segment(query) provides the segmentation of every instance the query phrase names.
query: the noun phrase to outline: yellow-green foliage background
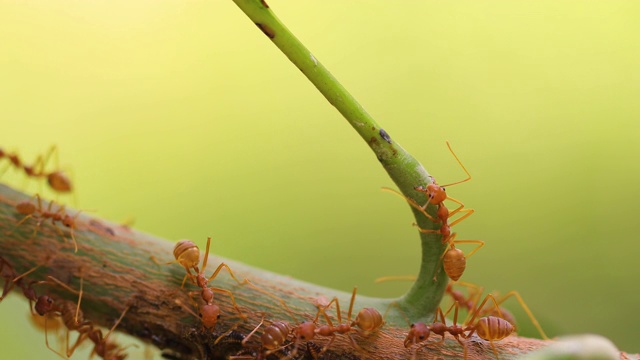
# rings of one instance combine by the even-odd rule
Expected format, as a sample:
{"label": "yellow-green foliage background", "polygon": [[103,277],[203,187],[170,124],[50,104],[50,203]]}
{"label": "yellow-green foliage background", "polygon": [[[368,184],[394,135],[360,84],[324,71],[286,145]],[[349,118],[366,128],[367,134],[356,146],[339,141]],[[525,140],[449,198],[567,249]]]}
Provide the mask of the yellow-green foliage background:
{"label": "yellow-green foliage background", "polygon": [[[375,277],[417,272],[420,248],[408,207],[397,198],[378,189],[393,184],[365,144],[341,117],[231,1],[68,1],[0,1],[0,146],[32,158],[57,143],[63,164],[74,168],[79,209],[95,209],[96,214],[118,222],[134,217],[136,228],[174,240],[187,237],[203,244],[208,234],[214,237],[213,252],[259,267],[347,291],[357,284],[364,295],[399,296],[409,283],[372,284]],[[518,289],[551,336],[593,332],[607,336],[624,350],[638,352],[638,246],[640,123],[640,3],[633,1],[275,1],[270,6],[396,140],[418,158],[442,184],[465,176],[444,145],[448,138],[474,178],[472,182],[449,188],[449,193],[478,212],[456,228],[461,238],[486,240],[487,246],[473,257],[463,278],[501,292]],[[15,296],[1,305],[0,349],[14,358],[57,358],[44,347],[44,337],[26,326],[27,305]],[[0,179],[22,189],[24,181],[8,172]],[[535,335],[520,315],[524,335]],[[37,191],[40,186],[27,182],[26,190]]]}

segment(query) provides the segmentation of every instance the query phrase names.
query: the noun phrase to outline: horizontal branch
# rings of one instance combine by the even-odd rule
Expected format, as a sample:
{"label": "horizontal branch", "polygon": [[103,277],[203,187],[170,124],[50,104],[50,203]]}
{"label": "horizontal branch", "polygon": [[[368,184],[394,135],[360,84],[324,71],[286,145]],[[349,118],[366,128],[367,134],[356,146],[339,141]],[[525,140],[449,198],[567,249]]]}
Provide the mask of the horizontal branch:
{"label": "horizontal branch", "polygon": [[[75,234],[79,251],[75,253],[68,229],[62,229],[64,236],[47,220],[38,227],[36,237],[32,238],[37,219],[29,219],[17,228],[15,224],[24,217],[15,211],[16,203],[30,199],[25,195],[0,184],[0,231],[6,235],[0,238],[0,255],[20,274],[38,266],[37,270],[28,275],[27,281],[40,281],[52,276],[78,290],[82,276],[84,285],[82,308],[85,318],[101,326],[110,327],[126,307],[131,307],[116,330],[128,333],[173,354],[181,359],[225,359],[243,349],[239,339],[253,330],[262,318],[275,321],[288,321],[294,324],[314,319],[318,305],[335,296],[339,298],[344,312],[351,294],[325,288],[261,270],[233,261],[210,255],[206,273],[211,274],[214,268],[222,262],[227,263],[242,280],[244,276],[257,286],[239,285],[224,272],[213,281],[213,286],[231,290],[247,319],[243,320],[234,309],[229,298],[223,294],[217,295],[216,300],[223,312],[213,334],[203,330],[198,320],[175,301],[177,300],[197,311],[186,293],[194,286],[180,287],[186,271],[178,264],[158,265],[151,257],[168,262],[172,260],[173,243],[83,214],[77,216]],[[327,359],[406,359],[411,357],[412,350],[404,348],[403,342],[408,330],[406,320],[390,314],[381,331],[365,336],[354,334],[354,338],[363,351],[356,351],[346,336],[338,336],[327,352]],[[495,343],[501,359],[509,359],[543,346],[545,341],[512,336]],[[427,346],[418,352],[418,359],[434,356],[461,356],[463,348],[453,339],[448,337],[444,344]],[[492,353],[489,343],[473,336],[467,343],[470,359],[483,358]],[[36,285],[37,295],[50,294],[56,298],[77,301],[77,296],[58,285]],[[357,295],[354,313],[364,307],[374,307],[383,313],[392,299],[370,298]],[[235,327],[235,332],[221,338],[218,344],[213,344],[216,338]],[[293,319],[277,299],[282,299],[295,315]],[[327,338],[313,341],[322,346],[327,342]],[[336,319],[334,308],[327,311],[332,319]],[[300,346],[300,354],[306,352],[306,346]],[[252,346],[258,346],[256,337]]]}

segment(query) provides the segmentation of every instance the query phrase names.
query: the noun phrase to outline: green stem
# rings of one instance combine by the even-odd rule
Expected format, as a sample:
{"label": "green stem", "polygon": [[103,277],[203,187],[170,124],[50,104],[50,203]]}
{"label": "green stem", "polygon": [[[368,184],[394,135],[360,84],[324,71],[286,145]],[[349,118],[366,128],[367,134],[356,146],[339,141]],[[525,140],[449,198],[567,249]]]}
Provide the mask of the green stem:
{"label": "green stem", "polygon": [[[431,182],[428,174],[422,165],[385,132],[355,99],[322,64],[282,23],[264,1],[254,0],[233,0],[237,5],[313,84],[332,105],[342,114],[373,151],[379,161],[403,194],[407,197],[425,202],[424,194],[414,190],[415,186],[427,184]],[[441,300],[447,281],[441,266],[435,267],[443,250],[439,234],[420,234],[422,250],[422,261],[417,280],[409,292],[396,301],[408,315],[412,321],[430,320]],[[427,229],[437,229],[436,225],[419,212],[412,208],[418,226]],[[430,208],[430,213],[434,215],[434,209]]]}

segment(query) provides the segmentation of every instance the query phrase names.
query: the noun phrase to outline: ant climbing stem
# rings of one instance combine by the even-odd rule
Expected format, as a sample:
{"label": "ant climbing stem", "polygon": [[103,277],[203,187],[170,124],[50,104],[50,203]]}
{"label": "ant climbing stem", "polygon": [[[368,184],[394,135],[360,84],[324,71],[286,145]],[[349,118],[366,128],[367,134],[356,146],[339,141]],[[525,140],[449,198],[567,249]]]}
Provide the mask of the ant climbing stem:
{"label": "ant climbing stem", "polygon": [[[433,279],[435,282],[439,267],[443,266],[445,272],[451,280],[456,281],[460,279],[466,268],[466,261],[481,248],[485,245],[484,241],[478,240],[454,240],[458,234],[454,233],[446,239],[446,247],[433,271],[434,275]],[[374,281],[378,283],[391,280],[407,280],[411,281],[416,280],[416,276],[412,275],[407,275],[405,276],[388,276],[379,278]],[[465,256],[464,252],[456,247],[455,244],[478,244],[470,253]]]}
{"label": "ant climbing stem", "polygon": [[[448,209],[442,202],[437,204],[438,208],[436,218],[427,213],[426,208],[420,205],[414,200],[393,189],[386,187],[382,187],[381,191],[389,192],[404,199],[411,206],[434,223],[441,223],[445,226],[451,227],[459,223],[473,214],[476,210],[467,208],[465,209],[463,204],[450,213]],[[459,217],[450,224],[448,224],[448,219],[460,212],[464,215]],[[441,233],[445,233],[445,229],[441,228],[440,230],[433,230],[428,232]]]}
{"label": "ant climbing stem", "polygon": [[[442,263],[446,274],[451,280],[456,281],[462,276],[466,267],[466,260],[472,256],[476,252],[485,245],[485,242],[480,240],[454,240],[457,234],[453,233],[447,240],[447,246],[440,258],[440,262],[436,265],[436,269],[438,269]],[[455,247],[455,244],[477,244],[478,246],[472,250],[469,254],[465,255],[461,250]],[[436,270],[434,270],[434,282],[435,278]]]}
{"label": "ant climbing stem", "polygon": [[[56,211],[53,211],[53,207],[54,201],[49,202],[47,209],[43,209],[41,197],[37,193],[30,200],[22,201],[15,206],[17,212],[22,215],[25,215],[16,225],[14,229],[8,232],[7,234],[13,233],[18,227],[30,218],[35,218],[37,220],[31,240],[34,239],[42,222],[51,219],[51,222],[59,235],[66,239],[63,233],[55,223],[58,222],[70,229],[70,234],[74,247],[74,252],[77,253],[78,249],[77,243],[74,234],[74,230],[76,227],[75,219],[82,213],[79,210],[73,217],[67,214],[64,205],[60,206]],[[37,198],[37,206],[32,203],[33,198]]]}
{"label": "ant climbing stem", "polygon": [[463,183],[471,180],[472,177],[466,168],[452,149],[450,144],[447,140],[446,143],[450,151],[456,160],[460,165],[466,174],[468,178],[456,182],[444,185],[438,185],[434,177],[430,176],[432,183],[427,185],[426,187],[420,186],[416,187],[415,190],[423,192],[427,195],[427,202],[422,206],[424,210],[430,204],[438,205],[447,199],[456,203],[463,207],[464,205],[462,202],[447,195],[446,191],[446,187],[447,187]]}

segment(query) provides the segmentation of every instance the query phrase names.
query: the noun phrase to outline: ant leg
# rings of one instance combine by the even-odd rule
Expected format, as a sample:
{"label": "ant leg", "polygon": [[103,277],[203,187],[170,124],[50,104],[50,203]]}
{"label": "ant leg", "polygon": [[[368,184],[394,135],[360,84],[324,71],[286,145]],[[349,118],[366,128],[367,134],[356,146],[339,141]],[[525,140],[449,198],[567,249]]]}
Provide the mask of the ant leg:
{"label": "ant leg", "polygon": [[445,185],[441,185],[441,187],[445,187],[454,185],[466,182],[471,180],[472,177],[468,171],[459,159],[455,153],[452,149],[450,144],[447,140],[446,143],[450,151],[454,157],[463,169],[466,174],[467,174],[467,178],[463,180]]}
{"label": "ant leg", "polygon": [[381,190],[384,191],[392,193],[402,198],[409,203],[410,206],[417,210],[433,222],[438,222],[439,220],[434,219],[431,215],[426,212],[425,207],[422,206],[417,203],[412,199],[405,196],[399,192],[393,189],[385,187],[382,187]]}
{"label": "ant leg", "polygon": [[396,301],[393,301],[388,305],[386,310],[383,316],[383,323],[388,313],[391,309],[393,307],[397,308],[398,310],[402,315],[406,321],[409,326],[411,323],[408,317]]}
{"label": "ant leg", "polygon": [[399,281],[397,280],[404,281],[414,281],[418,278],[414,275],[404,275],[402,276],[388,276],[380,277],[374,280],[374,283],[380,283],[388,281]]}
{"label": "ant leg", "polygon": [[123,311],[120,316],[112,327],[107,333],[102,340],[103,344],[107,339],[116,328],[122,320],[129,309],[130,309],[131,305],[128,305]]}
{"label": "ant leg", "polygon": [[78,295],[78,298],[75,317],[74,319],[77,325],[78,321],[78,317],[83,293],[83,278],[81,274],[80,281],[80,290],[78,291],[75,290],[70,287],[58,279],[52,276],[48,276],[48,279],[55,282],[57,284],[61,286],[67,290],[73,293]]}
{"label": "ant leg", "polygon": [[244,347],[246,344],[246,343],[251,336],[258,330],[263,323],[264,321],[264,312],[261,320],[259,324],[243,339],[241,343]]}
{"label": "ant leg", "polygon": [[[225,268],[233,279],[240,285],[244,285],[249,283],[250,282],[246,278],[242,281],[238,280],[237,278],[231,269],[227,264],[223,263],[221,263],[216,269],[212,275],[207,279],[207,283],[214,279],[219,273],[222,269],[223,268]],[[208,252],[206,256],[205,254],[205,259],[208,254]],[[203,268],[204,270],[204,265]]]}
{"label": "ant leg", "polygon": [[[47,322],[48,318],[46,317],[45,317],[45,343],[48,349],[52,351],[64,359],[68,359],[69,358],[51,347],[48,342],[48,329]],[[70,330],[67,330],[67,349],[68,347],[68,331]]]}
{"label": "ant leg", "polygon": [[461,216],[455,220],[451,223],[448,225],[451,227],[459,223],[468,217],[472,215],[476,211],[473,209],[463,209],[464,205],[461,205],[449,214],[449,217],[453,216],[455,213],[460,212],[465,214]]}
{"label": "ant leg", "polygon": [[436,230],[430,229],[424,229],[420,227],[419,226],[417,223],[413,223],[412,225],[418,228],[419,232],[424,233],[434,233],[441,234],[441,230],[440,229]]}
{"label": "ant leg", "polygon": [[247,317],[248,316],[244,315],[238,306],[235,300],[235,298],[232,292],[228,290],[219,288],[212,287],[211,290],[214,291],[227,294],[230,298],[234,307],[239,314],[243,319],[246,319]]}
{"label": "ant leg", "polygon": [[[341,312],[339,300],[336,296],[322,309],[322,311],[325,315],[325,317],[327,321],[330,326],[334,326],[326,314],[326,310],[330,307],[332,303],[336,303],[336,311],[338,319],[338,324],[342,324]],[[318,316],[318,314],[314,320],[314,324],[317,320]]]}
{"label": "ant leg", "polygon": [[[357,286],[355,286],[353,290],[352,296],[350,302],[350,304],[348,312],[347,322],[350,322],[351,320],[352,311],[356,295],[357,290]],[[338,314],[339,318],[340,320],[340,314]]]}
{"label": "ant leg", "polygon": [[[479,307],[477,307],[472,318],[469,323],[473,324],[477,316],[481,314],[483,308],[487,301],[490,299],[492,300],[496,310],[497,310],[500,318],[502,318],[502,314],[499,307],[498,303],[493,295],[494,294],[487,294],[487,295],[482,302]],[[474,330],[467,336],[471,336],[475,330],[475,327]],[[488,332],[488,329],[484,329],[487,330]]]}
{"label": "ant leg", "polygon": [[527,314],[534,325],[541,335],[545,340],[549,340],[549,339],[542,329],[540,325],[520,295],[517,291],[510,291],[502,297],[497,302],[497,306],[498,306],[511,296],[515,297],[518,301]]}
{"label": "ant leg", "polygon": [[477,244],[479,245],[475,248],[468,254],[466,256],[467,260],[469,258],[476,252],[485,245],[485,242],[480,240],[456,240],[451,242],[461,244]]}

